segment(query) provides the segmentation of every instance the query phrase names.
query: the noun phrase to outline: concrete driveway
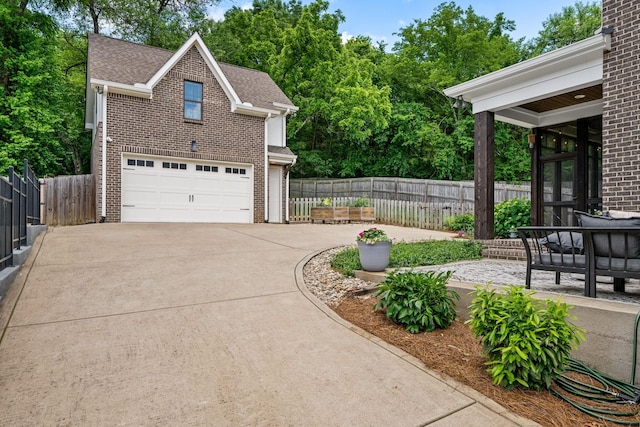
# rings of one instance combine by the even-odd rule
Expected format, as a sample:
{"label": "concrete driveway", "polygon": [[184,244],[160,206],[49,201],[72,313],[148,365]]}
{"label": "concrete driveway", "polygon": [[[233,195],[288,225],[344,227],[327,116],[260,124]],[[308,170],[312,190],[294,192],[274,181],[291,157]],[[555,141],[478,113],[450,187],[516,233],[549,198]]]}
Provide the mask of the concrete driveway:
{"label": "concrete driveway", "polygon": [[[438,379],[409,356],[362,333],[355,333],[305,291],[300,272],[305,259],[319,250],[352,242],[364,225],[277,225],[97,224],[83,226],[54,228],[38,238],[29,259],[0,306],[3,333],[0,345],[0,426],[39,425],[213,425],[217,426],[262,425],[351,425],[464,425],[471,426],[527,424],[466,388]],[[408,240],[442,236],[429,231],[383,226],[391,237]]]}

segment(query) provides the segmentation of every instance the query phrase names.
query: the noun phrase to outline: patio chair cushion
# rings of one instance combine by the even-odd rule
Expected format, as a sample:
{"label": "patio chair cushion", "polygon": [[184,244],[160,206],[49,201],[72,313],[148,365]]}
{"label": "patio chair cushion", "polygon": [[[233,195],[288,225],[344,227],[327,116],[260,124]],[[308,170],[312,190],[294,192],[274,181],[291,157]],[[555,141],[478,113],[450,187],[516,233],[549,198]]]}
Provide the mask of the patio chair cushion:
{"label": "patio chair cushion", "polygon": [[[584,227],[595,227],[638,228],[638,233],[593,233],[593,243],[595,255],[599,256],[619,258],[640,258],[640,218],[615,218],[600,216],[595,216],[584,212],[574,211],[580,225]],[[611,240],[609,241],[609,235]]]}
{"label": "patio chair cushion", "polygon": [[551,253],[549,254],[539,254],[535,256],[535,264],[551,266],[558,266],[580,268],[585,268],[586,264],[586,255],[566,255],[558,253]]}
{"label": "patio chair cushion", "polygon": [[582,234],[577,232],[554,232],[549,234],[545,237],[539,240],[539,243],[545,246],[553,252],[569,254],[573,253],[580,254],[584,253],[583,241]]}
{"label": "patio chair cushion", "polygon": [[611,263],[608,257],[596,257],[596,270],[618,271],[635,272],[640,272],[640,259],[636,258],[628,259],[627,258],[626,263],[624,258],[611,258]]}

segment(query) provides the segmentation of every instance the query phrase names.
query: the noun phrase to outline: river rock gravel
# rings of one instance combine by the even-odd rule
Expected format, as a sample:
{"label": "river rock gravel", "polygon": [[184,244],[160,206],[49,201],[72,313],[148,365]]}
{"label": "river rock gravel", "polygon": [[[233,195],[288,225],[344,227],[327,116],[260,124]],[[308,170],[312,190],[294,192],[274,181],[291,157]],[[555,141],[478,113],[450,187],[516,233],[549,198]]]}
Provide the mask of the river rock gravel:
{"label": "river rock gravel", "polygon": [[353,277],[346,277],[331,268],[330,262],[333,255],[348,247],[344,246],[331,249],[320,253],[309,260],[303,269],[303,275],[305,284],[310,292],[328,306],[334,308],[338,306],[348,293],[366,288],[372,283]]}

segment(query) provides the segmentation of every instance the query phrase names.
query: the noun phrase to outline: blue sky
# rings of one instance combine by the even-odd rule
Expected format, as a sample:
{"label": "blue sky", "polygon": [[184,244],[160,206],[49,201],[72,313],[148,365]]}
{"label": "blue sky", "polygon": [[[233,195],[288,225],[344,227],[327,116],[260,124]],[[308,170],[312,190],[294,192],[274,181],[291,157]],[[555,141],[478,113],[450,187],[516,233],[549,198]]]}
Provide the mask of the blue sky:
{"label": "blue sky", "polygon": [[[391,47],[398,38],[392,34],[410,24],[416,19],[427,20],[444,0],[330,0],[330,11],[340,9],[347,20],[338,28],[344,37],[359,35],[369,36],[373,41],[384,41]],[[542,28],[542,24],[551,14],[561,12],[562,8],[575,4],[578,0],[477,0],[471,1],[458,0],[454,2],[465,9],[471,5],[477,14],[492,19],[500,12],[504,12],[506,18],[516,22],[516,31],[511,34],[514,39],[524,37],[528,40],[536,36]],[[233,6],[246,7],[251,5],[251,0],[224,0],[211,10],[211,15],[217,20],[222,19],[224,12]],[[309,0],[303,0],[303,4],[309,4]]]}

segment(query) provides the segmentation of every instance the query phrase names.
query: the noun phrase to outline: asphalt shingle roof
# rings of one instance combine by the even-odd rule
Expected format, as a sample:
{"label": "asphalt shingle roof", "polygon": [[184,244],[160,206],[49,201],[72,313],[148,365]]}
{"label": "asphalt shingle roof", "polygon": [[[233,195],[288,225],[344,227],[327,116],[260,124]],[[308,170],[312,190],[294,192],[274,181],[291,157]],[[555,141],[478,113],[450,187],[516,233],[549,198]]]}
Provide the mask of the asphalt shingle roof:
{"label": "asphalt shingle roof", "polygon": [[[148,82],[165,63],[170,60],[174,52],[167,50],[121,40],[91,33],[88,37],[88,50],[89,78],[130,85]],[[217,62],[222,71],[242,102],[247,102],[256,107],[273,108],[273,103],[278,103],[286,105],[294,105],[275,83],[267,73],[251,69]]]}

